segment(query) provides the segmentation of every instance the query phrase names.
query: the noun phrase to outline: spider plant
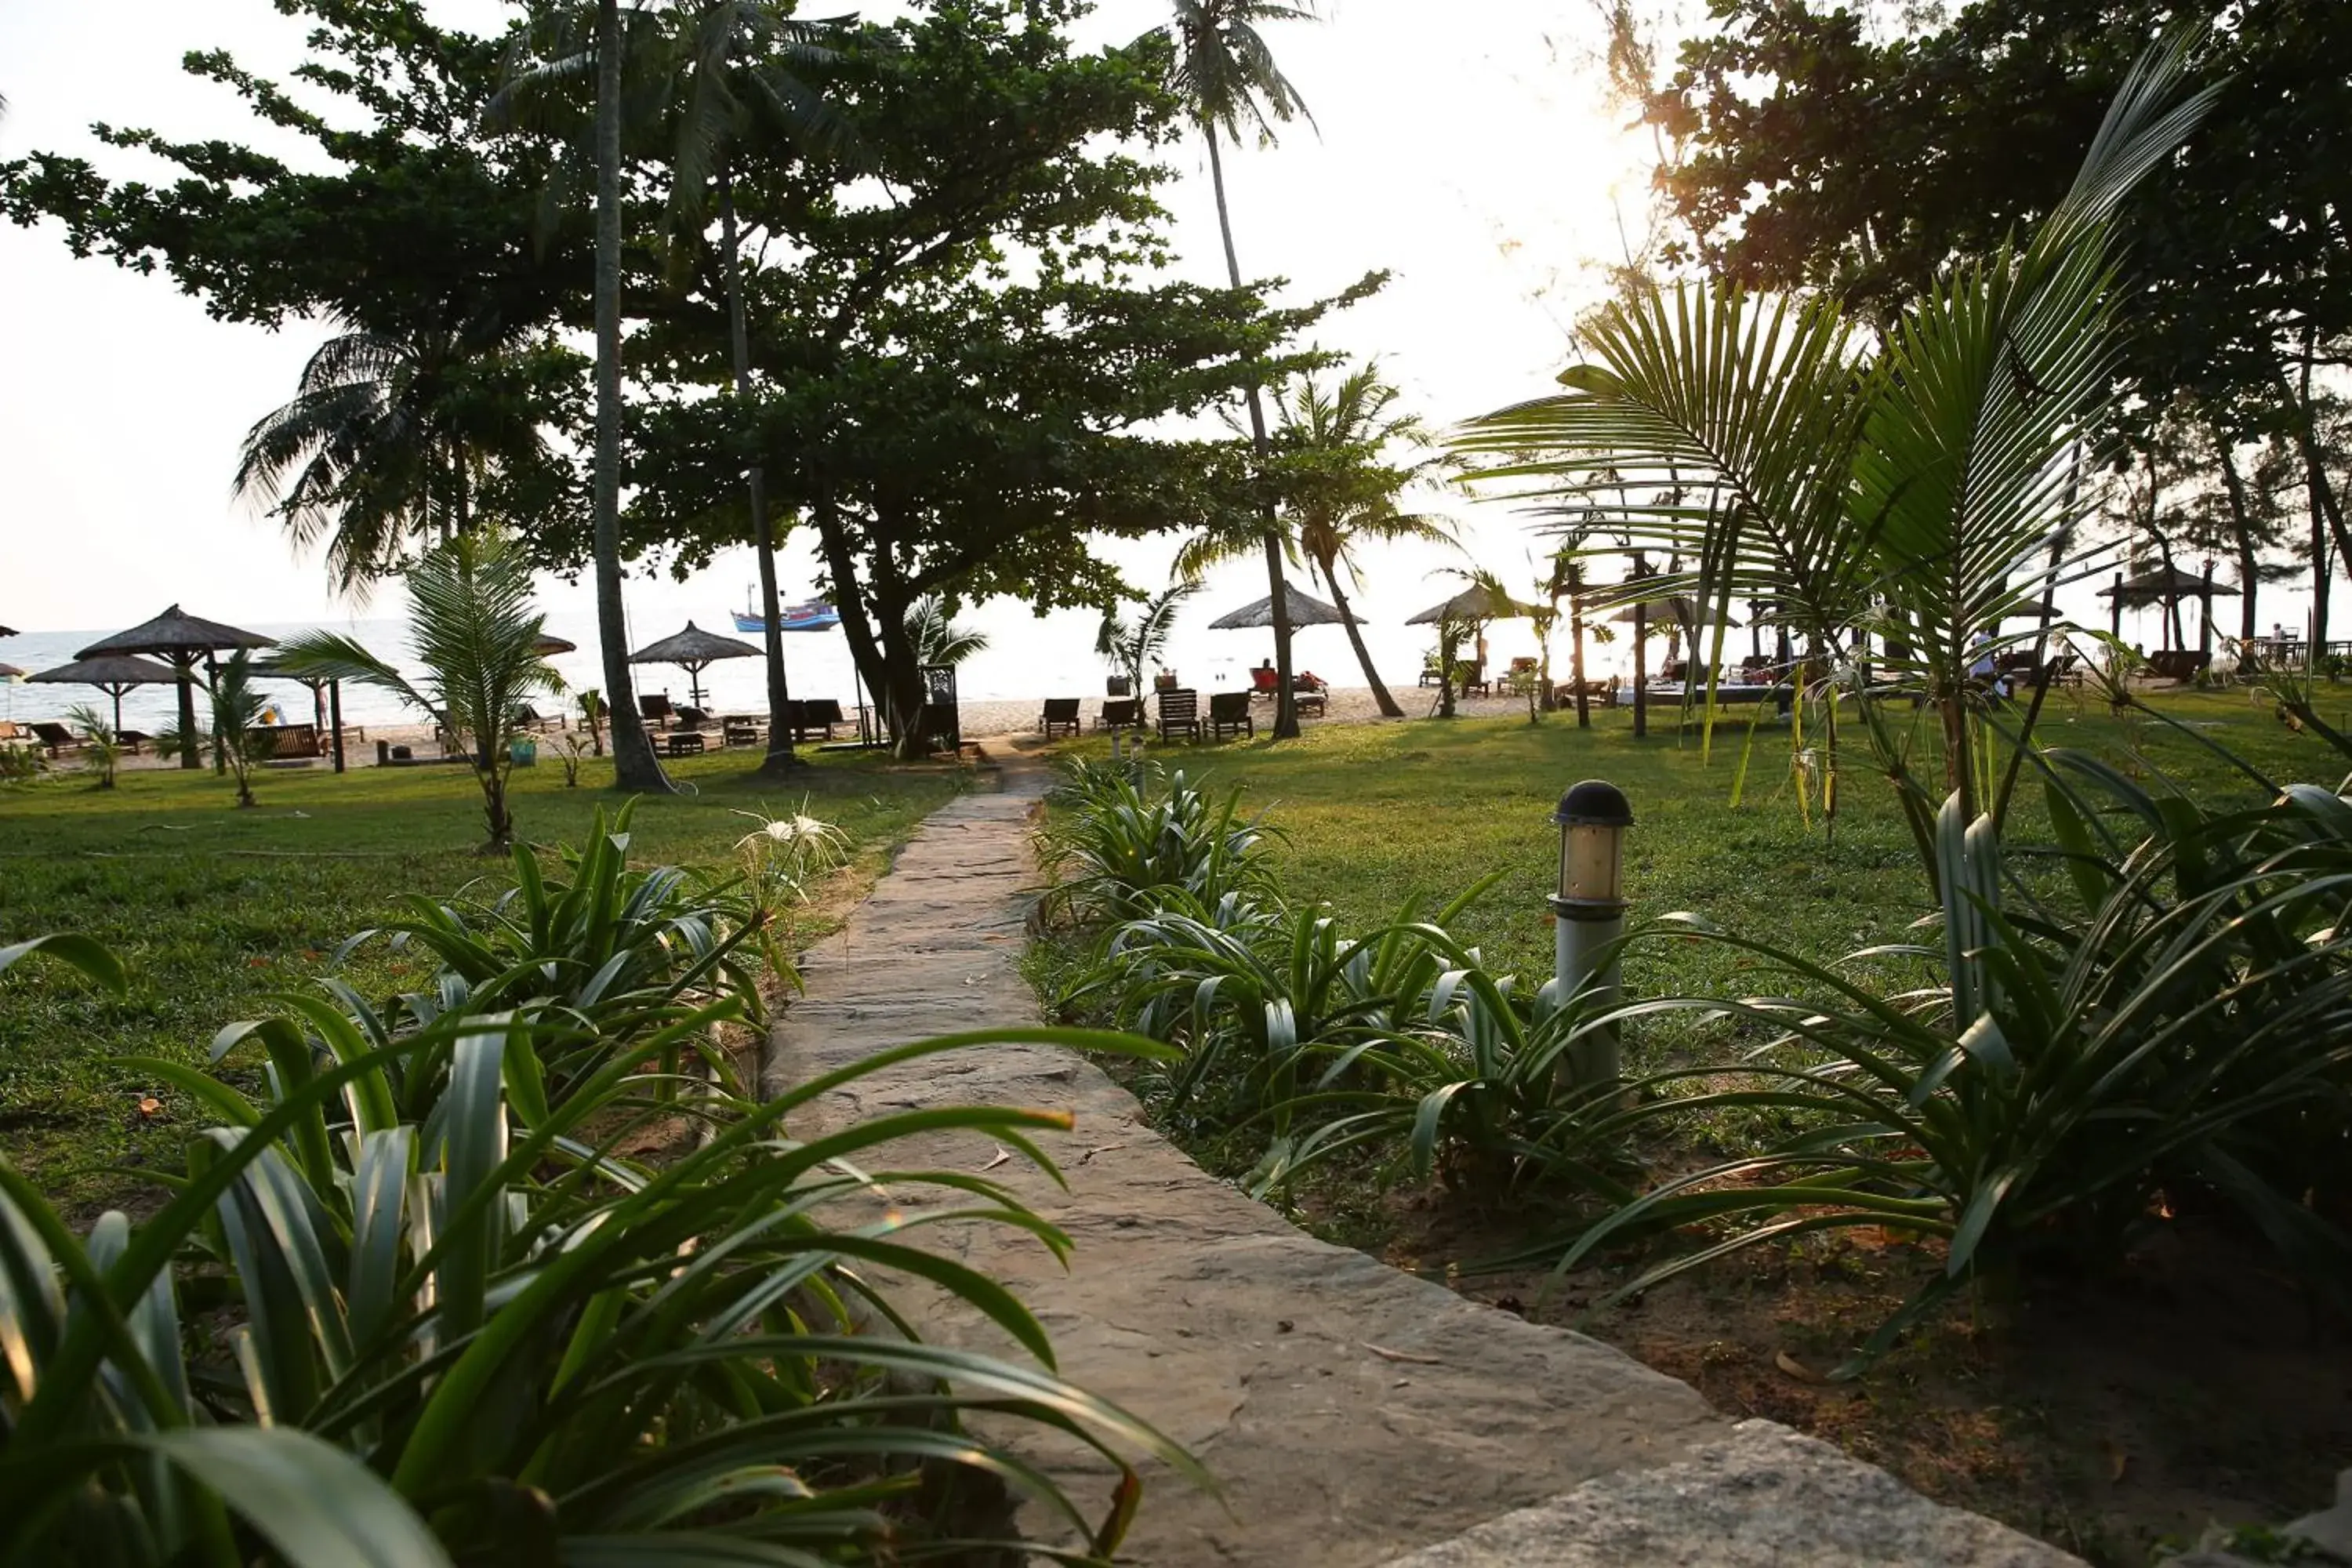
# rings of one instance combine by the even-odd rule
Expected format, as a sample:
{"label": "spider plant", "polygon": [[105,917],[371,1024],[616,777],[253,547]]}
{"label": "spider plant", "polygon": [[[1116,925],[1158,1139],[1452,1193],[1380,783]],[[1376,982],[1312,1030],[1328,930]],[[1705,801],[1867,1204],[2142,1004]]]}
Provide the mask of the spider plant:
{"label": "spider plant", "polygon": [[[1614,1022],[1683,1009],[1770,1030],[1771,1039],[1739,1060],[1661,1073],[1637,1087],[1645,1101],[1592,1129],[1594,1137],[1622,1134],[1641,1122],[1732,1106],[1773,1108],[1801,1129],[1772,1148],[1667,1180],[1550,1252],[1563,1271],[1612,1243],[1665,1229],[1697,1227],[1705,1241],[1636,1275],[1616,1295],[1632,1294],[1743,1248],[1835,1227],[1878,1226],[1942,1247],[1946,1265],[1871,1337],[1851,1372],[1972,1279],[2007,1274],[2055,1251],[2080,1264],[2113,1260],[2168,1195],[2210,1189],[2230,1199],[2321,1279],[2352,1278],[2352,1244],[2301,1201],[2302,1186],[2266,1181],[2259,1131],[2307,1116],[2344,1134],[2352,1058],[2352,806],[2322,791],[2297,787],[2260,811],[2203,814],[2183,800],[2151,798],[2089,759],[2059,758],[2059,767],[2107,789],[2142,836],[2112,858],[2113,828],[2054,768],[2048,796],[2084,915],[2055,912],[2009,875],[1990,816],[1966,821],[1956,792],[1937,819],[1942,942],[1866,950],[1854,960],[1902,959],[1941,971],[1937,983],[1889,996],[1848,972],[1683,920],[1659,929],[1741,949],[1788,983],[1787,994],[1739,999],[1667,997],[1617,1008]],[[1681,1095],[1690,1082],[1730,1076],[1737,1085]]]}
{"label": "spider plant", "polygon": [[[1125,1454],[1141,1449],[1202,1482],[1189,1456],[1137,1419],[1060,1379],[1045,1331],[1001,1285],[919,1239],[941,1223],[1009,1224],[1059,1253],[1067,1239],[988,1177],[888,1169],[893,1146],[915,1134],[965,1131],[1052,1170],[1030,1135],[1067,1120],[1044,1111],[980,1109],[873,1116],[801,1141],[782,1131],[787,1117],[873,1074],[962,1047],[1013,1040],[1150,1052],[1149,1044],[1052,1029],[947,1037],[882,1052],[759,1105],[730,1100],[709,1142],[657,1168],[619,1152],[646,1113],[625,1100],[636,1068],[740,1005],[725,997],[646,1037],[561,1106],[540,1095],[536,1021],[509,1013],[451,1013],[384,1045],[317,998],[286,998],[286,1010],[255,1027],[271,1052],[263,1101],[217,1083],[203,1102],[216,1115],[160,1210],[136,1226],[117,1212],[78,1237],[15,1170],[0,1160],[1,1557],[92,1564],[246,1563],[265,1551],[291,1564],[443,1564],[516,1554],[561,1563],[899,1562],[990,1547],[1006,1510],[977,1506],[1006,1486],[1037,1500],[1088,1545],[1063,1560],[1109,1558],[1134,1510],[1139,1482]],[[948,1293],[1000,1326],[1029,1359],[1011,1362],[923,1342],[885,1284],[907,1278]],[[996,1436],[1019,1426],[1049,1427],[1105,1455],[1121,1480],[1094,1517]],[[432,1051],[448,1058],[450,1090],[423,1121],[404,1118],[389,1089],[403,1063]]]}
{"label": "spider plant", "polygon": [[[520,1009],[549,1026],[537,1038],[547,1092],[559,1100],[642,1032],[719,998],[732,998],[753,1024],[763,1020],[759,978],[766,968],[792,980],[792,963],[769,939],[769,912],[734,883],[684,867],[629,868],[631,801],[608,823],[601,806],[582,850],[562,849],[563,873],[550,878],[530,846],[510,850],[516,884],[489,901],[408,897],[409,918],[360,931],[343,942],[337,962],[379,936],[430,952],[441,965],[428,987],[395,997],[382,1017],[349,990],[338,990],[348,1010],[378,1039],[448,1012]],[[713,1040],[689,1042],[697,1068],[724,1081],[732,1068]],[[408,1093],[436,1094],[444,1061],[430,1054],[415,1062]],[[681,1064],[675,1055],[662,1064],[665,1074],[676,1074]],[[225,1033],[215,1056],[233,1043]]]}
{"label": "spider plant", "polygon": [[1231,892],[1262,900],[1272,895],[1271,871],[1259,850],[1278,830],[1240,814],[1238,785],[1216,800],[1189,782],[1181,770],[1168,779],[1164,790],[1155,789],[1148,774],[1130,776],[1116,769],[1097,767],[1070,775],[1083,797],[1076,808],[1049,822],[1038,837],[1042,861],[1055,879],[1045,902],[1047,910],[1123,921],[1149,913],[1174,890],[1204,906],[1213,906]]}

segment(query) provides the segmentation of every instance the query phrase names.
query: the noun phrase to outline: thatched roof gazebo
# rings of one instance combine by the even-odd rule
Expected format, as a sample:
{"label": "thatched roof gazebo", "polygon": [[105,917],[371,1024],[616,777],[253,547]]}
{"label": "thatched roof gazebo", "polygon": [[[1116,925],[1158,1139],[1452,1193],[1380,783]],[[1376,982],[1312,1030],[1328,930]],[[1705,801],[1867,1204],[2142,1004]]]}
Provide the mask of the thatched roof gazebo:
{"label": "thatched roof gazebo", "polygon": [[218,651],[272,647],[274,638],[185,614],[176,603],[150,621],[107,637],[79,651],[76,658],[83,660],[104,655],[152,655],[170,663],[180,687],[180,730],[183,739],[182,767],[193,770],[200,767],[194,700],[194,667],[200,658],[208,661]]}
{"label": "thatched roof gazebo", "polygon": [[2211,601],[2215,598],[2241,596],[2241,590],[2215,582],[2209,568],[2202,575],[2189,573],[2168,562],[2127,578],[2117,573],[2110,586],[2097,590],[2097,596],[2110,601],[2111,635],[2120,638],[2122,611],[2160,605],[2165,608],[2175,642],[2186,640],[2178,608],[2184,600],[2194,599],[2200,603],[2202,624],[2200,636],[2206,651],[2210,651]]}
{"label": "thatched roof gazebo", "polygon": [[740,640],[702,630],[690,620],[682,631],[651,644],[629,656],[631,664],[675,664],[686,669],[689,675],[691,705],[701,708],[703,695],[699,681],[701,672],[709,664],[725,658],[762,657],[761,649]]}
{"label": "thatched roof gazebo", "polygon": [[32,682],[90,686],[107,693],[112,698],[114,728],[119,734],[122,730],[121,699],[131,687],[148,684],[173,684],[180,679],[179,674],[169,666],[136,655],[114,654],[82,658],[28,677]]}

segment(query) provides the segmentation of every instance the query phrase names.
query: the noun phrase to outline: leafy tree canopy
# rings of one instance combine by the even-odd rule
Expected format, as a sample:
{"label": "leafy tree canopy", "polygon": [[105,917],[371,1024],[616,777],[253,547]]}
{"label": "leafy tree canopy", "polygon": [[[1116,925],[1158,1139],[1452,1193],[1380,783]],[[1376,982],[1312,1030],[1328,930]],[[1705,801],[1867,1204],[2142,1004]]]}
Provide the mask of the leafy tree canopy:
{"label": "leafy tree canopy", "polygon": [[[1714,0],[1715,32],[1686,44],[1675,76],[1651,97],[1646,112],[1684,148],[1662,177],[1666,201],[1688,234],[1679,253],[1753,286],[1822,286],[1884,320],[1957,257],[1984,254],[2045,215],[2060,196],[2119,80],[2148,39],[2181,20],[2172,0],[1972,0],[1941,26],[1880,38],[1866,10],[1805,0]],[[2181,390],[2196,391],[2250,429],[2275,418],[2281,357],[2299,358],[2305,331],[2323,351],[2352,326],[2352,36],[2336,0],[2232,0],[2206,37],[2200,74],[2227,83],[2202,131],[2131,203],[2126,375],[2144,420]]]}

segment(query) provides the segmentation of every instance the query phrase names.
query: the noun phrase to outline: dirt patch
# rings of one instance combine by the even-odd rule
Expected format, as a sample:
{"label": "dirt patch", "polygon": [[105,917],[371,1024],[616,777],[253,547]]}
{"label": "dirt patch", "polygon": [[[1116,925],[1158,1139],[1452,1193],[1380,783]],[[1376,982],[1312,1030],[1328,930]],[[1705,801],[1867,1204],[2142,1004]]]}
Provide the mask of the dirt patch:
{"label": "dirt patch", "polygon": [[1559,1223],[1540,1208],[1481,1209],[1439,1191],[1338,1205],[1310,1199],[1307,1218],[1393,1263],[1444,1280],[1461,1295],[1528,1318],[1579,1329],[1690,1384],[1725,1413],[1778,1420],[1885,1468],[1934,1500],[1986,1513],[2103,1565],[2145,1564],[2161,1542],[2192,1542],[2210,1522],[2273,1522],[2326,1503],[2337,1468],[2352,1464],[2352,1333],[2315,1309],[2257,1249],[2208,1220],[2167,1225],[2112,1278],[2039,1279],[2007,1293],[1978,1290],[1853,1381],[1831,1382],[1826,1374],[1941,1263],[1940,1256],[1864,1231],[1739,1254],[1612,1307],[1597,1305],[1631,1275],[1622,1261],[1555,1279],[1541,1268],[1481,1273],[1464,1267],[1521,1248]]}

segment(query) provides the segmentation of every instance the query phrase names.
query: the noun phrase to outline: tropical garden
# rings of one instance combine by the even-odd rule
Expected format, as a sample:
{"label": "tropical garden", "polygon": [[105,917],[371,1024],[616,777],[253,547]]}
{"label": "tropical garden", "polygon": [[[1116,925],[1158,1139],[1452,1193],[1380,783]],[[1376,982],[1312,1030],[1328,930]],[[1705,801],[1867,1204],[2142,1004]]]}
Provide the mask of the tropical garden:
{"label": "tropical garden", "polygon": [[[326,321],[334,332],[236,453],[235,481],[350,590],[402,583],[422,677],[325,633],[281,649],[289,671],[377,686],[449,728],[467,767],[351,795],[308,778],[259,781],[298,820],[266,824],[195,774],[145,795],[44,783],[0,801],[0,1536],[12,1561],[1003,1562],[1021,1497],[1078,1562],[1114,1560],[1145,1499],[1139,1466],[1208,1480],[1169,1436],[1062,1378],[1039,1319],[931,1231],[940,1219],[1071,1240],[985,1172],[896,1168],[909,1138],[950,1130],[1030,1163],[1050,1110],[877,1111],[803,1141],[804,1108],[902,1063],[1016,1039],[1098,1052],[1171,1139],[1281,1211],[1524,1315],[1593,1328],[1748,1411],[1789,1418],[2099,1561],[2136,1562],[2189,1514],[2281,1510],[2352,1447],[2336,1389],[2352,1277],[2352,726],[2334,722],[2328,587],[2352,550],[2343,521],[2346,160],[2315,153],[2343,119],[2347,32],[2303,0],[2246,0],[2202,26],[2152,0],[1981,0],[1886,20],[1784,0],[1717,0],[1708,27],[1673,42],[1633,0],[1605,5],[1612,81],[1660,150],[1651,232],[1578,328],[1559,391],[1441,426],[1320,337],[1386,276],[1302,301],[1243,268],[1224,161],[1307,118],[1274,51],[1305,6],[1192,0],[1132,43],[1081,47],[1082,0],[946,0],[822,19],[774,0],[530,4],[498,35],[443,27],[410,0],[283,0],[313,31],[289,82],[209,53],[187,60],[306,156],[112,127],[105,143],[175,169],[154,184],[40,152],[0,165],[0,211],[252,325]],[[1054,1026],[919,1041],[774,1096],[761,1089],[758,1043],[805,946],[962,774],[921,761],[925,667],[975,646],[961,611],[991,597],[1100,613],[1099,654],[1139,692],[1202,568],[1264,563],[1276,672],[1269,732],[1200,763],[1076,741],[1037,838],[1051,879],[1030,964]],[[1527,525],[1534,583],[1463,565],[1484,609],[1441,620],[1440,685],[1478,619],[1527,614],[1545,649],[1525,717],[1300,731],[1286,569],[1331,594],[1381,713],[1399,715],[1348,605],[1385,544],[1457,542],[1443,502],[1471,498]],[[632,689],[623,581],[748,544],[758,556],[772,742],[757,768],[657,760]],[[2080,1408],[1989,1369],[2059,1310],[2213,1332],[2225,1284],[2239,1319],[2303,1335],[2110,1444],[2106,1486],[2159,1472],[2137,1501],[2094,1494],[2063,1436],[2023,1443],[2002,1405],[2063,1429]],[[2123,638],[2061,615],[2062,590],[2179,556],[2233,565],[2244,618],[2195,690],[2154,693]],[[899,754],[843,761],[793,747],[775,555],[803,530]],[[1585,774],[1627,786],[1629,922],[1582,971],[1549,971],[1558,791]],[[530,584],[549,570],[593,580],[603,674],[595,756],[519,776],[507,742],[548,679]],[[1217,195],[1221,286],[1178,279],[1161,191],[1197,142]],[[244,656],[216,683],[206,738],[238,803],[256,798]],[[1769,626],[1781,703],[1732,703],[1734,609]],[[913,1296],[957,1300],[1020,1351],[995,1358],[924,1342]],[[2260,638],[2256,590],[2299,576],[2315,605],[2299,658]],[[1082,1444],[1118,1480],[1076,1497],[1024,1458],[1024,1433]],[[1629,616],[1638,705],[1600,710],[1584,660]],[[1654,615],[1690,645],[1660,720],[1641,675]],[[1170,543],[1172,580],[1130,583],[1108,544]]]}

